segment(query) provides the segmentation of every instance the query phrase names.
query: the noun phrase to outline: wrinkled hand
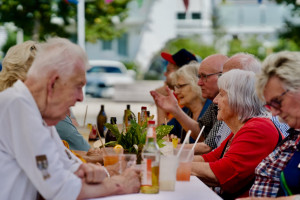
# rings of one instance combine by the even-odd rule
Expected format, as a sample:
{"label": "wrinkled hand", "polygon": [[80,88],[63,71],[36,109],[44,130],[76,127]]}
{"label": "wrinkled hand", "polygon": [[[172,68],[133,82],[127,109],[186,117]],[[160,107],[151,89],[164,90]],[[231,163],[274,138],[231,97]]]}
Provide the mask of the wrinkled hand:
{"label": "wrinkled hand", "polygon": [[168,89],[170,88],[166,86],[167,97],[161,94],[156,91],[150,91],[150,93],[154,100],[156,105],[162,109],[166,112],[172,113],[176,111],[175,110],[176,106],[178,106],[178,102],[176,98],[173,94],[172,90]]}
{"label": "wrinkled hand", "polygon": [[107,176],[107,175],[103,167],[100,165],[89,163],[84,163],[82,164],[81,164],[77,171],[75,173],[79,178],[84,179],[86,183],[101,183]]}
{"label": "wrinkled hand", "polygon": [[122,175],[115,176],[111,177],[110,181],[117,183],[121,186],[121,189],[119,194],[125,194],[134,193],[138,193],[140,189],[140,176],[139,171],[132,168],[127,168]]}

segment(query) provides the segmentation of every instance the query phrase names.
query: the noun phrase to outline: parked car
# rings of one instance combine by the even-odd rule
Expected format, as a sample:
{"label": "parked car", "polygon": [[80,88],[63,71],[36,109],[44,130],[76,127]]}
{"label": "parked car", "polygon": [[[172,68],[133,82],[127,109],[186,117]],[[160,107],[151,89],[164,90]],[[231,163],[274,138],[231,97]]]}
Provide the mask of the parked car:
{"label": "parked car", "polygon": [[91,67],[86,74],[87,81],[86,88],[86,94],[92,95],[94,97],[98,97],[109,98],[113,97],[115,91],[114,86],[118,84],[129,84],[134,83],[135,79],[134,78],[134,73],[127,71],[127,70],[123,63],[117,61],[101,60],[90,60],[89,63]]}

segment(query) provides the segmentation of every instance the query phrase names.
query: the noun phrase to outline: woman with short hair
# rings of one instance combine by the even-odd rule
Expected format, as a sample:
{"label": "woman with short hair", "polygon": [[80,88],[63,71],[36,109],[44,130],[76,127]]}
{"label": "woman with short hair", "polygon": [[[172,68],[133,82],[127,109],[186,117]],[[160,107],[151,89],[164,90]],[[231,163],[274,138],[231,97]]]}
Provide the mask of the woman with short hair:
{"label": "woman with short hair", "polygon": [[268,56],[262,64],[262,73],[258,76],[257,83],[257,91],[260,98],[266,102],[266,105],[270,110],[274,116],[277,115],[291,127],[289,134],[278,146],[274,151],[259,164],[255,170],[256,179],[250,191],[250,196],[255,197],[270,197],[287,196],[295,194],[300,194],[300,172],[299,168],[300,158],[300,84],[300,52],[295,52],[284,51]]}
{"label": "woman with short hair", "polygon": [[[185,65],[176,71],[171,74],[170,77],[174,86],[175,94],[178,100],[180,105],[183,106],[182,110],[190,117],[196,121],[203,115],[207,108],[212,102],[211,100],[205,100],[202,96],[201,87],[197,85],[198,79],[197,75],[200,64],[196,62],[192,62],[192,63]],[[185,138],[186,132],[175,118],[173,118],[166,124],[170,125],[174,125],[174,127],[171,131],[170,134],[176,135],[182,142]],[[190,137],[190,143],[194,143],[194,139]]]}
{"label": "woman with short hair", "polygon": [[278,141],[280,133],[270,119],[262,103],[258,98],[255,91],[255,73],[248,71],[239,70],[235,69],[225,73],[218,79],[219,94],[214,98],[214,103],[218,104],[218,112],[217,119],[225,122],[232,132],[222,143],[219,147],[212,152],[201,156],[195,157],[192,167],[192,174],[196,175],[209,186],[220,187],[220,195],[225,199],[233,199],[237,197],[248,196],[250,188],[253,182],[254,176],[254,170],[258,163],[274,149]]}

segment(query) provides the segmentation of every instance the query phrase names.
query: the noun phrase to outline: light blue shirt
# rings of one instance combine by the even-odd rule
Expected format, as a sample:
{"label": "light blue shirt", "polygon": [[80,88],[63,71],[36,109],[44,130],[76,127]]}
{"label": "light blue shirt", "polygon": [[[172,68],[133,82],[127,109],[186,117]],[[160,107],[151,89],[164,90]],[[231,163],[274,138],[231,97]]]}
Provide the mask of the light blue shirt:
{"label": "light blue shirt", "polygon": [[83,137],[77,130],[75,126],[72,123],[71,119],[67,116],[66,117],[64,120],[62,120],[55,126],[59,135],[61,139],[67,141],[69,145],[69,148],[72,150],[88,151],[90,149],[90,145],[88,143]]}

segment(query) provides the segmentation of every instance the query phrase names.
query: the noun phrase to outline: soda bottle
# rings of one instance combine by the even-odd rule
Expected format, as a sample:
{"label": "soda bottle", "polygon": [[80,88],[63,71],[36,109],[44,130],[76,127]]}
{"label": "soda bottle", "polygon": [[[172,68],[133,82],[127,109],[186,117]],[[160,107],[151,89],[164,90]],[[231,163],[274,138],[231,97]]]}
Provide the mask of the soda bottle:
{"label": "soda bottle", "polygon": [[160,192],[159,191],[159,167],[160,153],[159,148],[156,141],[156,136],[155,121],[150,120],[149,122],[148,120],[147,136],[146,143],[143,150],[142,155],[143,160],[142,163],[142,168],[141,172],[142,176],[141,183],[141,192],[144,193],[152,194]]}
{"label": "soda bottle", "polygon": [[107,117],[104,109],[104,105],[101,105],[101,108],[97,117],[97,125],[100,136],[104,138],[105,123],[107,122]]}

